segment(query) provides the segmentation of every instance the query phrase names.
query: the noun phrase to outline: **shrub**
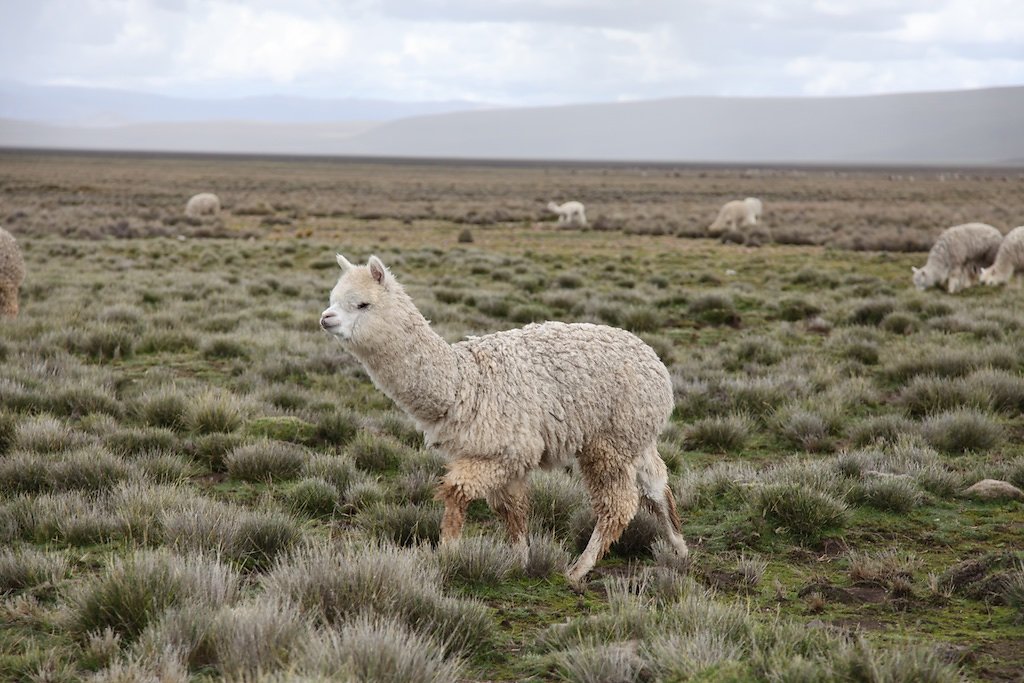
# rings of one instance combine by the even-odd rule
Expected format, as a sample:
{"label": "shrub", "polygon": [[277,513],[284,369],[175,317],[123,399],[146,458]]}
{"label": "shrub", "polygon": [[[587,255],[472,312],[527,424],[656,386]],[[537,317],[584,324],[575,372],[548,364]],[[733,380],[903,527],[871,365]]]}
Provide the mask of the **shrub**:
{"label": "shrub", "polygon": [[234,602],[239,590],[238,577],[224,565],[201,557],[181,558],[165,552],[137,551],[125,558],[115,558],[103,573],[88,580],[72,599],[72,630],[79,636],[109,628],[127,642],[134,640],[146,626],[169,607],[189,604],[217,606]]}
{"label": "shrub", "polygon": [[814,541],[833,531],[845,526],[849,518],[848,507],[841,501],[829,494],[799,485],[787,483],[778,483],[759,487],[754,490],[750,503],[754,514],[776,526],[782,527],[793,535],[802,540]]}
{"label": "shrub", "polygon": [[388,437],[377,435],[367,432],[360,432],[349,445],[347,452],[352,458],[359,469],[371,472],[383,472],[398,469],[408,454],[407,450],[400,444]]}
{"label": "shrub", "polygon": [[892,312],[885,316],[880,323],[881,328],[891,333],[905,335],[910,334],[917,330],[918,326],[918,321],[916,317],[907,313],[899,312]]}
{"label": "shrub", "polygon": [[54,585],[68,575],[69,567],[67,559],[62,555],[44,552],[31,548],[22,548],[15,550],[7,548],[0,550],[0,595],[46,584]]}
{"label": "shrub", "polygon": [[916,425],[903,417],[892,413],[887,413],[882,415],[870,417],[854,426],[849,433],[854,446],[860,447],[878,443],[893,444],[903,436],[916,433]]}
{"label": "shrub", "polygon": [[924,498],[914,479],[906,475],[897,475],[871,478],[857,484],[851,492],[849,497],[853,502],[889,512],[898,513],[906,513],[919,506],[924,502]]}
{"label": "shrub", "polygon": [[191,432],[199,434],[220,433],[233,432],[242,425],[242,407],[240,401],[232,394],[225,392],[207,392],[197,397],[194,402],[189,405],[185,418],[186,425]]}
{"label": "shrub", "polygon": [[501,583],[518,570],[521,560],[516,551],[507,543],[485,536],[461,537],[455,542],[444,544],[437,549],[436,558],[443,579],[448,583],[454,579],[468,583],[493,586]]}
{"label": "shrub", "polygon": [[471,243],[474,241],[472,233],[468,228],[463,228],[459,233],[457,239],[457,243]]}
{"label": "shrub", "polygon": [[316,421],[312,440],[310,445],[321,446],[331,446],[337,448],[347,445],[356,437],[360,428],[360,420],[357,414],[350,411],[343,411],[339,410],[321,414]]}
{"label": "shrub", "polygon": [[143,393],[137,400],[135,407],[135,412],[139,419],[147,425],[175,430],[183,430],[186,426],[186,418],[189,408],[190,399],[184,392],[173,386],[164,386],[150,392]]}
{"label": "shrub", "polygon": [[847,318],[847,323],[855,325],[871,325],[876,326],[880,324],[884,318],[895,310],[895,302],[891,299],[874,299],[861,302],[856,306]]}
{"label": "shrub", "polygon": [[251,482],[268,482],[295,478],[301,473],[306,462],[307,454],[303,448],[286,442],[263,439],[255,443],[238,447],[228,455],[225,461],[228,474],[235,479]]}
{"label": "shrub", "polygon": [[549,532],[559,539],[567,540],[572,536],[574,511],[583,508],[589,508],[589,499],[579,479],[556,470],[534,472],[530,479],[530,524],[533,529]]}
{"label": "shrub", "polygon": [[422,554],[386,545],[353,544],[345,547],[315,547],[299,549],[288,560],[281,560],[263,582],[267,597],[293,602],[309,613],[337,626],[361,613],[370,612],[393,618],[421,634],[435,638],[457,651],[475,650],[489,642],[493,626],[487,608],[480,603],[447,597],[440,592],[440,578],[435,567],[428,565]]}
{"label": "shrub", "polygon": [[938,414],[928,419],[922,426],[922,432],[927,442],[937,450],[947,453],[979,452],[989,450],[1001,443],[1004,437],[1003,428],[984,414],[971,409],[959,409]]}
{"label": "shrub", "polygon": [[722,294],[710,293],[699,296],[690,302],[687,311],[698,321],[711,325],[726,325],[735,327],[740,324],[741,319],[731,298]]}
{"label": "shrub", "polygon": [[742,449],[750,437],[752,426],[748,417],[740,414],[734,414],[729,416],[704,418],[696,422],[686,431],[685,444],[688,449],[703,450],[714,452],[736,452]]}
{"label": "shrub", "polygon": [[286,493],[285,498],[287,504],[293,511],[313,517],[330,517],[336,512],[341,502],[341,495],[334,485],[322,479],[316,478],[304,478]]}
{"label": "shrub", "polygon": [[529,547],[527,562],[524,571],[527,577],[534,578],[547,578],[553,574],[565,571],[568,565],[569,557],[563,543],[549,533],[530,534],[528,539]]}
{"label": "shrub", "polygon": [[821,307],[812,302],[802,298],[786,298],[779,302],[778,309],[779,318],[786,321],[795,322],[819,315],[822,311]]}
{"label": "shrub", "polygon": [[399,620],[386,617],[363,615],[336,631],[322,632],[303,648],[295,668],[306,675],[319,675],[333,679],[340,672],[344,672],[355,680],[370,683],[383,683],[391,681],[414,681],[426,683],[452,683],[463,679],[463,664],[458,657],[447,657],[443,637],[437,639],[418,633]]}
{"label": "shrub", "polygon": [[426,542],[436,544],[440,538],[441,509],[435,505],[419,505],[415,504],[395,505],[383,503],[376,503],[361,511],[357,517],[357,522],[373,537],[391,542],[401,546],[408,546]]}

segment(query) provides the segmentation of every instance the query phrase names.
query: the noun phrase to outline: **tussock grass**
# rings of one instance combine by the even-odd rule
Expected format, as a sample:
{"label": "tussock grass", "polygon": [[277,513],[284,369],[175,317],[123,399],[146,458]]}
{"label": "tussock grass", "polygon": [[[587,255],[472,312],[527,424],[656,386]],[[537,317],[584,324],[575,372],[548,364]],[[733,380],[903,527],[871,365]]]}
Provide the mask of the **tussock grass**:
{"label": "tussock grass", "polygon": [[523,570],[525,575],[530,578],[547,578],[554,574],[564,572],[568,566],[570,559],[563,543],[554,536],[548,533],[531,533],[528,537],[529,547],[527,561]]}
{"label": "tussock grass", "polygon": [[349,445],[346,451],[359,469],[368,472],[382,472],[398,469],[404,460],[409,456],[408,449],[389,437],[378,435],[363,431],[359,433]]}
{"label": "tussock grass", "polygon": [[224,433],[235,431],[242,425],[244,414],[244,403],[233,394],[215,391],[207,391],[196,397],[193,403],[189,404],[185,419],[185,424],[188,430],[197,434]]}
{"label": "tussock grass", "polygon": [[908,475],[875,476],[858,483],[851,491],[848,498],[851,502],[894,513],[906,513],[920,506],[924,501],[924,497],[917,483]]}
{"label": "tussock grass", "polygon": [[160,551],[136,551],[123,559],[115,558],[105,571],[82,586],[72,599],[72,630],[83,637],[88,633],[110,628],[126,642],[134,640],[146,626],[168,608],[187,604],[216,606],[230,604],[237,598],[239,587],[238,577],[224,564],[201,556],[181,557]]}
{"label": "tussock grass", "polygon": [[533,472],[530,478],[530,525],[533,530],[551,533],[555,538],[566,540],[572,538],[574,515],[577,510],[589,508],[589,498],[579,478],[558,470]]}
{"label": "tussock grass", "polygon": [[687,448],[715,452],[735,452],[741,450],[750,438],[752,427],[750,419],[741,413],[726,416],[705,418],[694,423],[687,430],[684,442]]}
{"label": "tussock grass", "polygon": [[435,545],[440,538],[441,508],[436,505],[403,504],[399,505],[378,502],[361,509],[356,518],[357,524],[373,537],[403,546],[415,545],[426,542]]}
{"label": "tussock grass", "polygon": [[436,559],[444,582],[456,580],[468,583],[493,586],[500,584],[521,570],[522,559],[508,543],[486,536],[461,537],[454,542],[441,545],[436,552]]}
{"label": "tussock grass", "polygon": [[343,671],[354,680],[379,683],[390,681],[414,681],[426,683],[453,683],[464,679],[464,665],[459,657],[449,655],[443,638],[424,636],[397,619],[364,615],[345,625],[339,630],[322,632],[303,647],[298,661],[287,677],[291,680],[297,673],[300,680],[315,680],[317,676],[333,678]]}
{"label": "tussock grass", "polygon": [[0,595],[46,585],[55,585],[69,574],[69,562],[64,555],[42,551],[29,547],[21,547],[16,549],[7,548],[0,550]]}
{"label": "tussock grass", "polygon": [[237,480],[252,482],[286,480],[296,478],[303,470],[308,454],[302,447],[286,442],[262,439],[257,442],[238,447],[225,458],[225,465],[229,476]]}
{"label": "tussock grass", "polygon": [[995,447],[1004,440],[1004,432],[1001,426],[983,413],[968,409],[960,409],[937,414],[925,421],[922,426],[922,433],[929,444],[938,450],[947,453],[984,452]]}
{"label": "tussock grass", "polygon": [[339,509],[342,501],[342,496],[337,487],[324,479],[309,477],[297,482],[285,495],[285,501],[289,508],[299,514],[320,518],[333,516]]}
{"label": "tussock grass", "polygon": [[848,507],[839,499],[825,492],[806,488],[796,484],[779,483],[754,488],[750,502],[752,513],[757,517],[788,532],[800,540],[813,542],[846,526],[850,517]]}
{"label": "tussock grass", "polygon": [[393,618],[419,634],[438,639],[458,651],[472,651],[486,644],[491,636],[492,626],[486,607],[476,602],[448,597],[440,590],[441,578],[437,570],[416,552],[385,545],[370,545],[361,547],[312,547],[299,550],[286,559],[281,559],[263,581],[267,596],[292,601],[313,617],[337,626],[368,610]]}

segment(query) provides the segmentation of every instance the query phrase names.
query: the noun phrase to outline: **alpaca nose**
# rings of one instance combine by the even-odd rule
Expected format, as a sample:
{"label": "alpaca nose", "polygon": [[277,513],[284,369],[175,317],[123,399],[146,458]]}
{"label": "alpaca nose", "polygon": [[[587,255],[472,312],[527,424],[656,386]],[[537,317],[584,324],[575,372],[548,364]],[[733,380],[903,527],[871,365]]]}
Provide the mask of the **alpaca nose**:
{"label": "alpaca nose", "polygon": [[321,328],[326,330],[330,327],[335,325],[337,321],[337,314],[333,311],[327,310],[322,313],[320,320],[320,324]]}

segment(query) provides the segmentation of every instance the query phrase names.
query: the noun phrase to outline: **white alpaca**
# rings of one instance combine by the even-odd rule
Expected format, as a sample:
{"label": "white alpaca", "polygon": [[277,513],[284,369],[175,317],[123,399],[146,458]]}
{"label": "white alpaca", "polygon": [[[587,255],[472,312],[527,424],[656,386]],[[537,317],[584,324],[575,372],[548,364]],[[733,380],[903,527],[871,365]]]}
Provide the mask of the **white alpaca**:
{"label": "white alpaca", "polygon": [[580,202],[576,201],[570,201],[559,205],[552,201],[547,206],[548,210],[558,215],[558,224],[578,224],[585,227],[587,224],[584,205]]}
{"label": "white alpaca", "polygon": [[993,264],[1002,241],[1002,234],[995,228],[989,225],[980,223],[969,223],[948,228],[939,237],[931,249],[925,266],[921,268],[912,267],[914,286],[921,291],[937,285],[945,287],[949,293],[956,293],[977,283],[981,269]]}
{"label": "white alpaca", "polygon": [[191,217],[197,217],[203,215],[215,215],[221,210],[221,204],[217,195],[210,193],[201,193],[195,195],[188,200],[185,211],[186,216]]}
{"label": "white alpaca", "polygon": [[980,275],[980,282],[987,285],[995,285],[1004,284],[1010,281],[1016,272],[1024,272],[1024,226],[1019,226],[1010,231],[1002,240],[993,265],[982,269]]}
{"label": "white alpaca", "polygon": [[16,317],[19,312],[19,291],[27,273],[23,256],[14,237],[5,229],[0,226],[0,317]]}
{"label": "white alpaca", "polygon": [[528,507],[526,478],[532,469],[557,467],[577,459],[598,520],[586,548],[566,574],[573,583],[579,582],[623,531],[637,511],[640,498],[656,514],[665,533],[680,556],[687,553],[664,464],[657,450],[657,440],[674,406],[669,372],[651,348],[630,332],[601,325],[549,322],[468,339],[451,345],[433,331],[400,284],[376,256],[357,268],[340,255],[336,258],[343,271],[319,323],[362,363],[375,385],[407,412],[425,434],[426,442],[447,454],[449,462],[436,496],[445,503],[440,539],[444,544],[459,538],[470,501],[483,497],[503,521],[511,541],[525,557]]}
{"label": "white alpaca", "polygon": [[752,226],[757,225],[763,211],[763,204],[758,198],[749,197],[745,199],[729,201],[721,207],[714,221],[708,228],[708,233],[712,235],[718,235],[727,230],[736,230],[739,225]]}

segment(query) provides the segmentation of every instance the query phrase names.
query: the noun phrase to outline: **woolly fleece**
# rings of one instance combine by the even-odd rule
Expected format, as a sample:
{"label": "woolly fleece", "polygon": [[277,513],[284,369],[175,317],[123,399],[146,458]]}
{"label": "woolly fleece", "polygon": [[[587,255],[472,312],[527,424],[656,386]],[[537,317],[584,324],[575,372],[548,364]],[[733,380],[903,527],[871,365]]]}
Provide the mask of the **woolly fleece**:
{"label": "woolly fleece", "polygon": [[215,194],[209,193],[201,193],[193,196],[187,201],[185,212],[187,217],[197,217],[203,215],[215,215],[220,211],[221,205],[219,198]]}
{"label": "woolly fleece", "polygon": [[680,555],[687,553],[667,484],[667,470],[657,451],[656,442],[674,407],[669,373],[652,348],[628,331],[600,325],[546,322],[448,344],[433,331],[393,275],[373,256],[367,266],[354,267],[339,255],[343,273],[330,296],[330,306],[321,316],[321,326],[336,337],[362,363],[375,385],[412,416],[430,444],[449,456],[448,471],[437,494],[445,502],[442,541],[458,538],[469,501],[484,497],[504,521],[512,542],[525,545],[526,475],[535,468],[549,468],[578,460],[598,519],[590,544],[569,572],[570,580],[580,580],[637,513],[638,487]]}
{"label": "woolly fleece", "polygon": [[1024,272],[1024,226],[1019,226],[1010,231],[1002,240],[993,265],[981,271],[980,280],[983,284],[992,285],[1006,284],[1017,272]]}
{"label": "woolly fleece", "polygon": [[931,249],[925,266],[921,268],[913,268],[913,283],[921,291],[937,285],[944,285],[949,293],[955,293],[976,283],[979,272],[984,267],[992,265],[1002,241],[1002,234],[995,228],[989,225],[980,223],[969,223],[948,228],[939,237]]}

